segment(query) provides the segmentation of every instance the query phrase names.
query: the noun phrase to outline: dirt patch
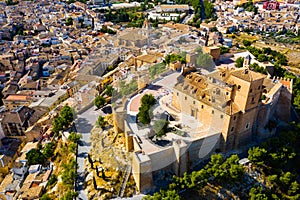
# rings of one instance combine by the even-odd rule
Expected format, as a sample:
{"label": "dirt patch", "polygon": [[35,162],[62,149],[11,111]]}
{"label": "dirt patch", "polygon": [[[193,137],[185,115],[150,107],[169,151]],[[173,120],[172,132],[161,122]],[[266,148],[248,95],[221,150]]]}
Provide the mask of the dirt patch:
{"label": "dirt patch", "polygon": [[273,50],[280,52],[286,55],[289,63],[289,66],[297,68],[300,68],[300,50],[293,50],[289,48],[284,46],[285,45],[280,45],[274,46],[276,45],[271,45],[260,42],[255,42],[253,45],[258,48],[265,48],[269,47]]}

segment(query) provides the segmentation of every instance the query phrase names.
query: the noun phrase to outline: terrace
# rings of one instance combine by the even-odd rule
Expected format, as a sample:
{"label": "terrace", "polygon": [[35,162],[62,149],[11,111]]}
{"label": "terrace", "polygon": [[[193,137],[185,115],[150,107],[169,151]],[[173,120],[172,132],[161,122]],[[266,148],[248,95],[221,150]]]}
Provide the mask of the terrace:
{"label": "terrace", "polygon": [[[196,139],[203,138],[215,134],[217,130],[212,130],[212,128],[201,123],[195,118],[182,113],[172,106],[172,89],[177,81],[177,77],[181,76],[179,72],[173,72],[162,77],[155,81],[146,88],[130,98],[126,107],[128,116],[126,120],[129,128],[136,137],[135,141],[137,145],[138,149],[142,150],[147,155],[148,155],[168,149],[172,145],[173,141],[178,140],[192,141]],[[157,101],[153,108],[153,118],[149,126],[137,123],[137,114],[141,105],[141,98],[146,94],[152,94]],[[160,119],[165,119],[169,121],[170,132],[161,138],[157,139],[153,130],[154,122]]]}

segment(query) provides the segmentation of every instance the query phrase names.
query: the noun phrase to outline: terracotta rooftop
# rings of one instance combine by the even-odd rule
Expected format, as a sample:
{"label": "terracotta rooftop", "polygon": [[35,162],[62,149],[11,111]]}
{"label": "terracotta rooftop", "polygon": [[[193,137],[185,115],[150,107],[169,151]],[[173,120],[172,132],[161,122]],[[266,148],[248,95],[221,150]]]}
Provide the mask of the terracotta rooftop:
{"label": "terracotta rooftop", "polygon": [[25,180],[24,183],[24,184],[29,183],[29,187],[34,180],[35,180],[36,174],[35,173],[33,174],[28,174],[28,175]]}
{"label": "terracotta rooftop", "polygon": [[289,80],[279,80],[280,83],[289,89],[291,89],[291,81]]}
{"label": "terracotta rooftop", "polygon": [[148,54],[144,55],[142,55],[135,58],[138,60],[142,60],[144,62],[151,63],[155,63],[157,59],[157,56]]}
{"label": "terracotta rooftop", "polygon": [[26,101],[31,99],[31,97],[27,95],[9,94],[11,95],[8,95],[5,99],[5,100],[18,101]]}
{"label": "terracotta rooftop", "polygon": [[39,197],[42,192],[43,188],[42,186],[38,186],[36,187],[32,187],[25,191],[24,192],[21,196],[21,199],[32,199],[39,198]]}
{"label": "terracotta rooftop", "polygon": [[177,23],[173,24],[172,23],[169,23],[161,25],[164,27],[172,28],[182,31],[188,31],[189,30],[189,26],[187,25]]}
{"label": "terracotta rooftop", "polygon": [[260,73],[255,72],[250,70],[246,68],[242,68],[231,72],[231,76],[237,77],[238,78],[249,82],[265,78],[266,76]]}
{"label": "terracotta rooftop", "polygon": [[189,9],[189,5],[184,4],[170,5],[166,5],[168,4],[164,5],[160,5],[160,8],[164,10],[165,9],[184,9],[188,10]]}

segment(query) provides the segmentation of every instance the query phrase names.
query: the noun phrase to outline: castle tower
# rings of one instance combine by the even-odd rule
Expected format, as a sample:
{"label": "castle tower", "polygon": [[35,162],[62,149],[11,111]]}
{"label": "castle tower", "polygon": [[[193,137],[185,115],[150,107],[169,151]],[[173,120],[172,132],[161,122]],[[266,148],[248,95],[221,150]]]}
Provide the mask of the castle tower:
{"label": "castle tower", "polygon": [[244,56],[244,60],[243,67],[249,67],[249,66],[251,63],[251,59],[252,59],[250,55],[248,54],[245,58]]}

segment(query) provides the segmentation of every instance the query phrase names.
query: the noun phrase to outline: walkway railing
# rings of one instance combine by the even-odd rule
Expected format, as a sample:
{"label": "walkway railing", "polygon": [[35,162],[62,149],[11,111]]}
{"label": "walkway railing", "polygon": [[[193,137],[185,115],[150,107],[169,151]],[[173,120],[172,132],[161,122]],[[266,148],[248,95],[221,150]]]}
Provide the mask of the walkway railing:
{"label": "walkway railing", "polygon": [[121,197],[123,197],[126,187],[127,182],[129,178],[131,172],[131,168],[132,168],[130,164],[128,165],[127,166],[125,173],[124,178],[122,182],[118,196]]}

